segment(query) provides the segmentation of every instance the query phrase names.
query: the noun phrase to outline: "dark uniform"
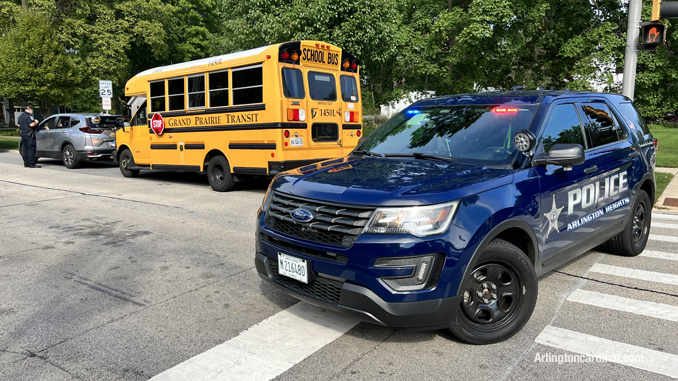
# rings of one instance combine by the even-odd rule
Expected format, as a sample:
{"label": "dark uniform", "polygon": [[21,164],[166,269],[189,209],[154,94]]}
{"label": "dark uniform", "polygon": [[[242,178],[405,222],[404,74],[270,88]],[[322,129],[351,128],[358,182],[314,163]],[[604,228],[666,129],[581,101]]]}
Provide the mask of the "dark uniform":
{"label": "dark uniform", "polygon": [[27,112],[24,112],[18,119],[21,138],[21,142],[23,146],[23,150],[22,154],[24,163],[24,167],[36,166],[36,133],[37,127],[31,127],[30,125],[34,120],[34,116]]}

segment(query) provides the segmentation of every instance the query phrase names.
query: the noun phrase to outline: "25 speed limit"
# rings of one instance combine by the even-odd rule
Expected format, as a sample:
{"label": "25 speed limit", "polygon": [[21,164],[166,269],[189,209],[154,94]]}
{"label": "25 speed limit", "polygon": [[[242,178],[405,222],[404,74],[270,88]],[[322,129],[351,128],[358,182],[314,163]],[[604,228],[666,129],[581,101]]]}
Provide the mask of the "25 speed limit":
{"label": "25 speed limit", "polygon": [[112,96],[112,81],[108,80],[99,80],[99,87],[100,97],[105,98],[111,98]]}

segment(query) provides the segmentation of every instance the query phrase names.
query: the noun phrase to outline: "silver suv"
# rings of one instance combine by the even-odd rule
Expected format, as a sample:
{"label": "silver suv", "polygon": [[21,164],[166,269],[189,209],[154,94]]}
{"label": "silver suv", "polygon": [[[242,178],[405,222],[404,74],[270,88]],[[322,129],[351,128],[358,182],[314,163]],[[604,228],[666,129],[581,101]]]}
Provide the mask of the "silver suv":
{"label": "silver suv", "polygon": [[[102,115],[90,113],[71,113],[67,114],[58,114],[51,116],[40,123],[36,136],[36,158],[48,158],[61,159],[66,167],[70,169],[78,168],[83,160],[90,160],[111,159],[116,148],[115,137],[115,130],[124,124],[122,117],[113,115]],[[23,147],[19,147],[22,153]]]}

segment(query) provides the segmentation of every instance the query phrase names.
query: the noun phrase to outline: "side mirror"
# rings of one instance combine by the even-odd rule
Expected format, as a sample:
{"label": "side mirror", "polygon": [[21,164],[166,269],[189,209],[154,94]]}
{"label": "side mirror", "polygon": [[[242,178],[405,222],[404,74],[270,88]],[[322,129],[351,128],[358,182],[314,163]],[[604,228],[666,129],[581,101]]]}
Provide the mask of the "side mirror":
{"label": "side mirror", "polygon": [[584,163],[585,159],[585,155],[583,146],[579,144],[555,144],[549,151],[548,153],[541,153],[535,156],[533,163],[537,166],[545,166],[549,164],[558,165],[558,166],[567,167]]}

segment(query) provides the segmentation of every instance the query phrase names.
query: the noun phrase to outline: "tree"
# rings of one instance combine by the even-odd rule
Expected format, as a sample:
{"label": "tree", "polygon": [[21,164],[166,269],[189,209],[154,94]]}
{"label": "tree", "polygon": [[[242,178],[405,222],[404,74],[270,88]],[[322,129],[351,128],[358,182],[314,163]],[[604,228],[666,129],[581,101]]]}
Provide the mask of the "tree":
{"label": "tree", "polygon": [[51,25],[47,16],[37,12],[16,14],[16,26],[6,31],[0,39],[0,94],[13,100],[37,101],[44,113],[49,114],[49,105],[64,103],[68,101],[79,79],[72,59],[66,49],[55,38],[55,32]]}

